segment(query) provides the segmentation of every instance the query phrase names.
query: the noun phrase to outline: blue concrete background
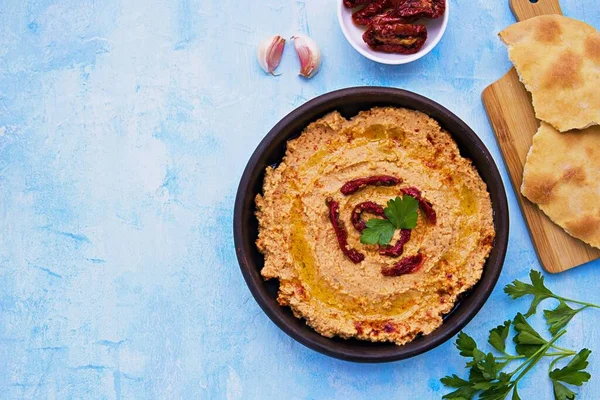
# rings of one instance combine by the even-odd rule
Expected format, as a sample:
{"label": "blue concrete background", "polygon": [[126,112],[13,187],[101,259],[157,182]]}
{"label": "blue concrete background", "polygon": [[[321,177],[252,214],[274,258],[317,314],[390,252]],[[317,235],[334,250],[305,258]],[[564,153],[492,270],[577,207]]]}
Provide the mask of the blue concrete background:
{"label": "blue concrete background", "polygon": [[[222,399],[357,399],[361,398],[434,399],[446,392],[438,378],[450,373],[464,374],[463,362],[450,342],[414,359],[383,365],[359,365],[329,358],[301,346],[276,328],[255,303],[239,272],[232,239],[232,213],[235,189],[249,156],[266,132],[283,116],[307,100],[334,89],[359,85],[394,86],[414,91],[438,101],[460,116],[480,135],[498,161],[507,185],[509,181],[480,99],[481,90],[507,72],[510,63],[496,33],[514,21],[506,1],[454,0],[447,34],[433,52],[418,62],[400,67],[381,66],[362,57],[347,44],[337,24],[334,1],[137,0],[1,0],[0,13],[0,397],[11,399]],[[511,188],[507,186],[512,226],[508,256],[497,290],[466,330],[484,344],[489,329],[527,307],[525,303],[510,301],[501,288],[515,278],[525,279],[530,268],[540,269]],[[324,55],[322,71],[310,82],[297,77],[297,57],[287,46],[277,79],[263,74],[255,60],[256,42],[275,32],[287,37],[299,32],[308,33],[320,44]],[[592,381],[580,390],[583,400],[600,397],[600,311],[588,311],[574,319],[560,345],[591,348]],[[598,262],[557,276],[546,276],[550,286],[562,294],[600,303]],[[600,0],[562,0],[565,13],[600,27]],[[523,399],[552,398],[545,365],[520,385]],[[532,321],[542,329],[541,316]]]}

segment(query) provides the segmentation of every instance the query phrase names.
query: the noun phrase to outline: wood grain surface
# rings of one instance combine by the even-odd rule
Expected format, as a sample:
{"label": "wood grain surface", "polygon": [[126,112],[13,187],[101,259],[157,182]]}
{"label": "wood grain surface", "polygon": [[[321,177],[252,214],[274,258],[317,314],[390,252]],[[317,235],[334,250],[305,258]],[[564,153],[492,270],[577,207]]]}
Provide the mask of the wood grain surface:
{"label": "wood grain surface", "polygon": [[541,15],[556,14],[563,14],[558,0],[539,0],[535,2],[528,0],[510,0],[510,7],[517,20],[521,21]]}
{"label": "wood grain surface", "polygon": [[[502,153],[541,264],[548,272],[558,273],[583,264],[600,257],[600,251],[569,235],[561,228],[555,224],[534,204],[521,195],[520,188],[522,183],[524,166],[527,154],[531,146],[533,137],[539,126],[539,122],[536,118],[532,104],[531,96],[520,81],[516,71],[513,67],[506,75],[483,91],[483,101]],[[532,3],[528,0],[510,0],[511,9],[518,21],[546,14],[562,14],[558,0],[540,0],[536,3]]]}

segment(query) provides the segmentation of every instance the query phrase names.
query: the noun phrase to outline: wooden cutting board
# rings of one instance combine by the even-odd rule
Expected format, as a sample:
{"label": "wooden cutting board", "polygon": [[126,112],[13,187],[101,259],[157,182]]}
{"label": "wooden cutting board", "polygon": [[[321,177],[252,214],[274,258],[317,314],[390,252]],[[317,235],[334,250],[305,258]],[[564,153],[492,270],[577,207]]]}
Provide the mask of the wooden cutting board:
{"label": "wooden cutting board", "polygon": [[[540,123],[536,118],[532,104],[531,96],[520,81],[516,71],[513,67],[506,75],[483,91],[483,102],[503,156],[538,256],[543,267],[550,273],[558,273],[583,264],[600,257],[600,251],[569,235],[561,228],[552,222],[539,208],[520,193],[526,157],[532,143],[532,138],[537,131]],[[558,0],[539,0],[533,4],[530,0],[510,0],[510,7],[518,21],[546,14],[562,14]]]}

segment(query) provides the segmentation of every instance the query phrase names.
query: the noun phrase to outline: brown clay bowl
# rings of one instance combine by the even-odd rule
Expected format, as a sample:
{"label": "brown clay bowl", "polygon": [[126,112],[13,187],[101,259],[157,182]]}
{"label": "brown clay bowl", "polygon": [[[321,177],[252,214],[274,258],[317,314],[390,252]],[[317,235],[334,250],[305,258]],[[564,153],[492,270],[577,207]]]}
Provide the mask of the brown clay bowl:
{"label": "brown clay bowl", "polygon": [[[251,292],[262,309],[279,328],[303,345],[327,355],[341,359],[359,362],[387,362],[409,358],[432,349],[453,337],[477,314],[492,292],[500,274],[506,253],[509,228],[509,216],[505,189],[497,167],[489,152],[481,140],[462,120],[445,108],[433,101],[415,93],[393,88],[371,87],[356,87],[331,92],[311,100],[290,113],[271,129],[251,156],[240,182],[235,203],[234,216],[234,236],[236,251],[242,273]],[[445,316],[443,325],[429,335],[417,337],[414,341],[402,346],[389,343],[373,343],[354,339],[326,338],[307,326],[304,320],[295,318],[288,307],[281,307],[277,302],[278,280],[264,281],[260,274],[264,259],[255,246],[258,232],[254,198],[262,189],[265,168],[280,162],[284,155],[287,141],[298,136],[307,125],[332,111],[338,110],[346,119],[375,106],[398,106],[421,111],[435,119],[451,134],[458,145],[462,155],[471,159],[486,184],[490,193],[494,214],[494,223],[497,234],[493,248],[484,268],[483,276],[478,284],[463,296],[450,313]]]}

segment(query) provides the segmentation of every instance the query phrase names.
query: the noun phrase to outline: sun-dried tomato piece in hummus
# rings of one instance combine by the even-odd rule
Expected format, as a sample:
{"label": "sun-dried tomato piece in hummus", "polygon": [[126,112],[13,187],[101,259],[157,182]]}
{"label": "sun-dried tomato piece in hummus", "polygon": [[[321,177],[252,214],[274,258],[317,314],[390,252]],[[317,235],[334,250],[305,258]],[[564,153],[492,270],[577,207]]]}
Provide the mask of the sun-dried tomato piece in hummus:
{"label": "sun-dried tomato piece in hummus", "polygon": [[408,195],[413,197],[419,202],[419,206],[421,210],[424,214],[427,220],[430,224],[435,225],[437,221],[437,215],[433,207],[432,203],[427,200],[423,198],[420,190],[414,187],[408,187],[410,188],[405,188],[401,190],[404,195]]}
{"label": "sun-dried tomato piece in hummus", "polygon": [[353,225],[357,231],[361,232],[366,229],[366,225],[365,221],[361,217],[363,212],[367,212],[381,217],[385,218],[384,208],[378,204],[371,201],[368,201],[357,204],[354,208],[352,213],[351,220]]}
{"label": "sun-dried tomato piece in hummus", "polygon": [[369,185],[382,186],[394,186],[398,184],[402,183],[402,179],[392,176],[381,175],[379,176],[373,176],[365,178],[359,178],[348,182],[344,184],[340,190],[343,195],[349,195],[355,193],[361,189]]}
{"label": "sun-dried tomato piece in hummus", "polygon": [[329,217],[334,230],[340,248],[345,255],[353,262],[357,264],[363,261],[365,257],[363,254],[349,247],[347,238],[348,234],[346,229],[339,217],[339,203],[331,198],[327,198],[326,203],[329,209]]}
{"label": "sun-dried tomato piece in hummus", "polygon": [[402,259],[398,262],[390,267],[384,267],[381,272],[385,276],[396,277],[412,273],[418,271],[423,264],[425,257],[420,253],[413,256],[409,256]]}
{"label": "sun-dried tomato piece in hummus", "polygon": [[410,240],[411,236],[411,229],[402,229],[400,234],[400,238],[394,246],[387,246],[381,248],[379,254],[386,256],[393,257],[398,257],[403,254],[404,249],[404,245]]}

